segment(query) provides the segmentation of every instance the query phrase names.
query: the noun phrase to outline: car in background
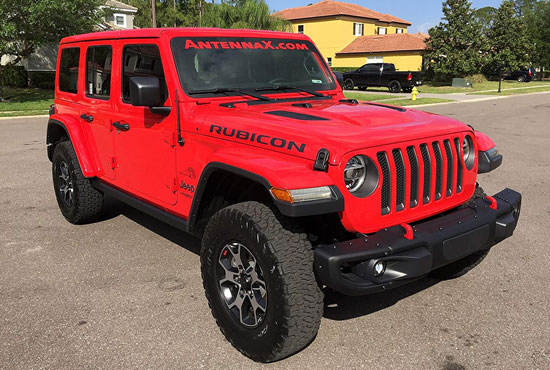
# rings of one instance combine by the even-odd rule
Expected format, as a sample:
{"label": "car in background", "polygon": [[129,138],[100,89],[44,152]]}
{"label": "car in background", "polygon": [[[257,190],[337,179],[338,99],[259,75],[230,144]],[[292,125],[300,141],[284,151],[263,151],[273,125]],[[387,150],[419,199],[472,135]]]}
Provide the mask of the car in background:
{"label": "car in background", "polygon": [[508,80],[515,80],[518,82],[529,82],[533,80],[536,76],[536,72],[534,68],[527,68],[529,69],[519,71],[509,72],[504,75],[504,78]]}
{"label": "car in background", "polygon": [[394,64],[388,63],[370,63],[364,65],[356,70],[344,73],[344,89],[351,90],[356,87],[360,90],[365,90],[369,87],[387,87],[391,93],[398,93],[402,91],[407,93],[412,91],[413,87],[418,86],[422,84],[420,72],[402,71],[397,71]]}

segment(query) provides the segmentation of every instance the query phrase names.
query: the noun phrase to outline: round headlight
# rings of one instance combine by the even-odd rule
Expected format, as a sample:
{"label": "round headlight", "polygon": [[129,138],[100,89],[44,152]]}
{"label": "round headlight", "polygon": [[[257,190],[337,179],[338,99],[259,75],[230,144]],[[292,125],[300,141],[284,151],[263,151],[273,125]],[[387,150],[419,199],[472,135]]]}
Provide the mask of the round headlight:
{"label": "round headlight", "polygon": [[365,158],[361,156],[355,156],[350,159],[346,165],[344,172],[344,177],[346,188],[352,193],[358,191],[363,185],[365,181],[367,174],[367,164]]}
{"label": "round headlight", "polygon": [[463,158],[466,165],[466,166],[469,170],[472,169],[475,161],[475,150],[473,142],[470,136],[468,136],[468,135],[464,137],[463,146]]}

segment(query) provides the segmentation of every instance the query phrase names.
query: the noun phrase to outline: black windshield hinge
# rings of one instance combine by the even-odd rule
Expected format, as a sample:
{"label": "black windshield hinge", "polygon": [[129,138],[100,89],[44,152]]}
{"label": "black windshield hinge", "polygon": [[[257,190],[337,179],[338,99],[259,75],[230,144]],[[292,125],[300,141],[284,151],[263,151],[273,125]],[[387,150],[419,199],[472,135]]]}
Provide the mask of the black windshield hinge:
{"label": "black windshield hinge", "polygon": [[341,99],[343,100],[339,100],[339,103],[350,104],[352,104],[357,105],[358,103],[359,102],[355,99]]}
{"label": "black windshield hinge", "polygon": [[328,150],[323,148],[318,151],[316,159],[314,164],[313,169],[317,171],[328,172],[329,160],[330,154]]}

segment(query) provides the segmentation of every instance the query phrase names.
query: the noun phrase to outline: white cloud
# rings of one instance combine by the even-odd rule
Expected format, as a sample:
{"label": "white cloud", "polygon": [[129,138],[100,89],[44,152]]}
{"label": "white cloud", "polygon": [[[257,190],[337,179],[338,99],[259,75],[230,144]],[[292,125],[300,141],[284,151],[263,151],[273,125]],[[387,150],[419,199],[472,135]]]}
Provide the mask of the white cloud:
{"label": "white cloud", "polygon": [[429,29],[435,26],[436,24],[432,22],[426,22],[419,25],[414,25],[411,27],[411,31],[416,33],[417,32],[428,33]]}

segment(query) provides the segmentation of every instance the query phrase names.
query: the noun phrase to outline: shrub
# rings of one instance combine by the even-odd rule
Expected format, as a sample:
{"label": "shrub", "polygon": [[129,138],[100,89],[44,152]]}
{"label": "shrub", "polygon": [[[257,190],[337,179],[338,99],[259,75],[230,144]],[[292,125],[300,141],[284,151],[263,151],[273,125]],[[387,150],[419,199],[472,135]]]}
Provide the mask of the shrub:
{"label": "shrub", "polygon": [[55,72],[29,72],[30,83],[30,87],[45,89],[55,89]]}
{"label": "shrub", "polygon": [[359,68],[357,67],[331,67],[332,71],[337,71],[343,73],[357,70]]}
{"label": "shrub", "polygon": [[2,67],[2,82],[4,86],[17,87],[22,88],[27,87],[27,75],[24,67],[20,66],[12,66],[11,65]]}
{"label": "shrub", "polygon": [[478,84],[487,82],[487,78],[482,74],[476,74],[474,75],[466,76],[466,80],[470,80],[473,84]]}

